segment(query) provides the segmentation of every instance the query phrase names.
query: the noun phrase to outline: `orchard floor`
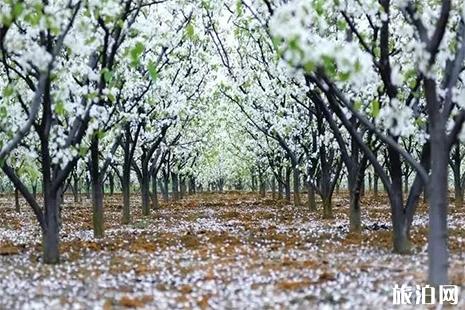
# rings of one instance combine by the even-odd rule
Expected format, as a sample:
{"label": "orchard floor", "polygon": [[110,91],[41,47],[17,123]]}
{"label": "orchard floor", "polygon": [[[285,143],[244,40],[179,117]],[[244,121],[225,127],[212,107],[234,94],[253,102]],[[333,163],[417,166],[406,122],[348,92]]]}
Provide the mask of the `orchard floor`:
{"label": "orchard floor", "polygon": [[[24,204],[20,214],[14,212],[14,200],[12,196],[0,196],[0,309],[122,309],[126,307],[154,309],[400,309],[392,305],[392,289],[395,284],[424,285],[427,265],[426,240],[427,208],[422,204],[414,220],[412,238],[415,244],[414,254],[401,256],[391,253],[391,229],[387,199],[365,196],[363,202],[363,233],[361,237],[348,234],[347,195],[341,193],[334,198],[334,220],[322,220],[320,213],[311,213],[304,207],[295,207],[270,199],[260,199],[251,194],[230,193],[226,194],[206,194],[190,197],[176,204],[162,204],[160,211],[153,211],[149,217],[141,217],[138,197],[132,197],[133,224],[125,226],[119,224],[121,209],[121,196],[108,197],[105,202],[106,237],[98,240],[93,238],[90,201],[75,203],[67,196],[63,212],[63,226],[61,234],[62,263],[55,266],[41,264],[40,232],[30,209]],[[462,287],[458,309],[465,309],[465,208],[450,207],[450,281]]]}

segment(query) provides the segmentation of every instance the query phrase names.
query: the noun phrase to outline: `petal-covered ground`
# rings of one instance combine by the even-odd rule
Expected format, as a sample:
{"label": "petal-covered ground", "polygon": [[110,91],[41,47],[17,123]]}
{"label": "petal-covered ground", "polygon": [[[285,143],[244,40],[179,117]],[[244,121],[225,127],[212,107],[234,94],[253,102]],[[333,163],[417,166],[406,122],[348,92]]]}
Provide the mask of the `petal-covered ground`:
{"label": "petal-covered ground", "polygon": [[[28,207],[23,205],[21,214],[15,213],[12,196],[0,197],[0,309],[118,309],[126,307],[137,307],[151,309],[310,309],[314,308],[369,309],[399,309],[391,303],[394,284],[422,285],[426,283],[427,258],[426,247],[427,217],[425,205],[421,205],[415,219],[412,237],[415,246],[414,255],[396,255],[391,253],[391,228],[389,208],[385,198],[365,197],[363,201],[363,235],[348,234],[347,197],[343,193],[334,198],[334,220],[324,220],[319,213],[311,213],[304,207],[295,207],[270,199],[260,199],[251,194],[230,193],[196,195],[175,204],[162,204],[161,209],[144,218],[139,211],[139,197],[133,197],[133,225],[120,226],[121,197],[116,195],[105,200],[106,236],[102,239],[93,239],[90,201],[75,203],[68,196],[63,210],[63,226],[61,234],[62,263],[55,266],[41,264],[40,232]],[[450,274],[451,282],[462,287],[458,309],[465,307],[465,209],[450,207]]]}

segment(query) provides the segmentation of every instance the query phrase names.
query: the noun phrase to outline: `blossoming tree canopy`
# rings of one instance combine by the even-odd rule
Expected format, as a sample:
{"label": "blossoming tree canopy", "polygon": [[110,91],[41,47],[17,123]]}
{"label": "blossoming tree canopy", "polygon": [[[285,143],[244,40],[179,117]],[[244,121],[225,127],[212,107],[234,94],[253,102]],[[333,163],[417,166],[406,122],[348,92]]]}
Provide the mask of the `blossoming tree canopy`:
{"label": "blossoming tree canopy", "polygon": [[[192,196],[199,192],[219,192],[227,200],[257,193],[247,207],[268,204],[287,208],[286,220],[309,218],[312,225],[334,225],[344,237],[363,236],[372,219],[365,212],[373,201],[387,208],[381,213],[391,215],[381,225],[392,232],[387,242],[396,254],[415,255],[415,238],[419,233],[427,236],[428,282],[435,286],[449,284],[449,243],[450,220],[449,185],[454,186],[455,208],[462,208],[465,183],[463,170],[465,105],[464,73],[465,49],[465,5],[459,1],[357,0],[217,0],[54,0],[3,0],[0,9],[0,192],[14,192],[16,211],[22,211],[23,198],[38,225],[43,247],[42,260],[50,265],[60,262],[60,241],[67,230],[68,193],[72,193],[76,205],[88,203],[93,238],[99,242],[118,233],[114,230],[116,220],[123,234],[142,217],[147,224],[170,206],[175,213],[186,198],[193,207],[197,196],[208,206],[208,195]],[[387,195],[378,195],[380,180]],[[279,209],[274,207],[272,218],[278,220]],[[245,219],[232,211],[231,220]],[[107,213],[117,204],[117,216]],[[196,245],[189,231],[188,244]],[[419,208],[423,198],[429,208]],[[374,200],[363,199],[368,191]],[[245,230],[258,220],[244,224]]]}

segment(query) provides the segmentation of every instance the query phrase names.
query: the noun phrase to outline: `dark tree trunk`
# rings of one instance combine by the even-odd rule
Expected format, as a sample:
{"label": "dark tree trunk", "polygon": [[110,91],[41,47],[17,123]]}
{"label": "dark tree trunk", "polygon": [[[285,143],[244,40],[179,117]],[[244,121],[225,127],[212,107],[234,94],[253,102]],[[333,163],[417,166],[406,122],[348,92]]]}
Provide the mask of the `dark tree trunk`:
{"label": "dark tree trunk", "polygon": [[251,188],[252,192],[255,192],[256,190],[256,177],[254,173],[255,172],[252,172],[251,179]]}
{"label": "dark tree trunk", "polygon": [[123,173],[121,183],[123,197],[122,220],[121,219],[122,224],[129,224],[131,221],[130,198],[130,164],[129,160],[125,158],[123,165]]}
{"label": "dark tree trunk", "polygon": [[157,210],[159,209],[158,193],[157,186],[157,176],[155,172],[152,176],[152,209]]}
{"label": "dark tree trunk", "polygon": [[37,186],[38,186],[36,181],[35,180],[32,184],[32,195],[34,199],[37,199]]}
{"label": "dark tree trunk", "polygon": [[[361,182],[357,179],[358,171],[350,171],[348,177],[348,181],[350,200],[350,226],[349,231],[356,233],[361,233],[361,219],[360,196],[360,192]],[[358,170],[358,167],[355,167],[354,170]]]}
{"label": "dark tree trunk", "polygon": [[360,187],[360,195],[361,197],[365,196],[365,183],[364,176],[361,176],[362,179],[360,181],[361,183],[359,187]]}
{"label": "dark tree trunk", "polygon": [[332,208],[332,202],[331,181],[329,171],[327,171],[327,169],[322,168],[321,175],[321,194],[323,209],[323,218],[327,219],[331,219],[333,217]]}
{"label": "dark tree trunk", "polygon": [[183,199],[185,197],[186,193],[186,184],[184,175],[179,177],[180,181],[180,199]]}
{"label": "dark tree trunk", "polygon": [[104,235],[104,226],[103,203],[103,184],[99,169],[99,142],[97,137],[93,137],[91,144],[91,171],[90,169],[91,177],[92,194],[93,212],[93,222],[94,238],[102,238]]}
{"label": "dark tree trunk", "polygon": [[307,186],[307,188],[308,202],[307,202],[309,210],[313,212],[317,211],[317,206],[316,201],[315,190],[311,182],[306,182]]}
{"label": "dark tree trunk", "polygon": [[[58,211],[59,207],[56,193],[44,193],[44,202],[46,209],[45,217],[46,223],[46,228],[43,234],[43,259],[44,263],[49,264],[55,264],[59,263],[60,258],[59,251],[59,226]],[[47,186],[47,192],[49,187]]]}
{"label": "dark tree trunk", "polygon": [[146,216],[150,215],[150,177],[148,174],[148,169],[144,169],[144,166],[142,169],[142,177],[140,181],[141,190],[142,208],[142,213],[145,217]]}
{"label": "dark tree trunk", "polygon": [[283,199],[283,173],[281,165],[278,170],[278,173],[279,177],[277,181],[278,185],[278,199],[281,200]]}
{"label": "dark tree trunk", "polygon": [[286,202],[290,203],[291,201],[291,188],[290,181],[291,169],[288,167],[286,167],[285,172],[285,198]]}
{"label": "dark tree trunk", "polygon": [[171,172],[172,184],[172,197],[173,201],[178,201],[179,199],[179,187],[178,183],[179,179],[178,178],[178,174],[173,172]]}
{"label": "dark tree trunk", "polygon": [[15,197],[15,211],[18,213],[20,213],[21,210],[20,209],[19,192],[18,188],[16,186],[14,191]]}
{"label": "dark tree trunk", "polygon": [[110,173],[108,177],[109,177],[109,184],[110,196],[113,196],[114,194],[114,178],[113,173]]}
{"label": "dark tree trunk", "polygon": [[437,122],[440,124],[431,123],[431,172],[429,184],[429,223],[428,246],[428,256],[429,260],[428,279],[429,283],[436,286],[448,284],[448,246],[447,242],[448,236],[447,218],[448,196],[448,152],[447,137],[445,133],[445,126],[441,126],[442,122]]}
{"label": "dark tree trunk", "polygon": [[264,198],[266,195],[266,190],[265,179],[263,174],[259,169],[259,194],[261,198]]}
{"label": "dark tree trunk", "polygon": [[402,186],[402,175],[400,155],[393,149],[389,146],[388,150],[388,154],[390,162],[389,169],[392,182],[389,196],[391,205],[391,217],[393,228],[393,249],[395,253],[402,254],[409,254],[411,251],[411,244],[408,238],[408,226],[405,220],[404,213]]}
{"label": "dark tree trunk", "polygon": [[293,192],[294,200],[294,206],[299,206],[301,205],[300,192],[300,172],[298,168],[299,167],[294,167],[293,170],[293,184],[294,194]]}
{"label": "dark tree trunk", "polygon": [[[169,173],[166,173],[166,175],[164,175],[164,186],[165,192],[164,199],[165,197],[165,202],[168,202],[169,200]],[[171,195],[173,199],[173,192]]]}
{"label": "dark tree trunk", "polygon": [[73,192],[74,200],[75,203],[78,203],[80,199],[79,196],[79,179],[76,175],[74,176],[73,177],[73,184],[72,188]]}
{"label": "dark tree trunk", "polygon": [[271,183],[272,199],[276,199],[276,180],[274,176],[272,176]]}
{"label": "dark tree trunk", "polygon": [[196,193],[195,182],[195,180],[193,176],[190,176],[189,179],[189,195],[192,195]]}
{"label": "dark tree trunk", "polygon": [[454,151],[451,160],[451,164],[454,180],[454,194],[455,198],[454,200],[455,206],[459,208],[463,206],[464,192],[464,188],[462,178],[461,168],[462,156],[460,152],[460,142],[457,142],[454,148]]}
{"label": "dark tree trunk", "polygon": [[369,192],[372,193],[373,189],[373,183],[372,174],[370,173],[368,173],[368,178]]}
{"label": "dark tree trunk", "polygon": [[373,195],[375,199],[378,198],[378,180],[379,178],[377,174],[375,173],[374,172],[373,179]]}

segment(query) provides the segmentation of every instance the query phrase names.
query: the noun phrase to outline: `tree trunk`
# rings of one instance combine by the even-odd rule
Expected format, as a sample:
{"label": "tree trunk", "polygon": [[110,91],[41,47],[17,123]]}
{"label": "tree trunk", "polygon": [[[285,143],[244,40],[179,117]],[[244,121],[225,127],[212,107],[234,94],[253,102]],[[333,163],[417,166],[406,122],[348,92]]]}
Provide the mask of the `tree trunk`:
{"label": "tree trunk", "polygon": [[180,176],[180,199],[183,199],[185,197],[186,193],[186,185],[185,178],[184,176]]}
{"label": "tree trunk", "polygon": [[460,142],[456,142],[455,148],[452,159],[452,167],[454,179],[454,182],[455,206],[459,208],[463,206],[463,187],[461,175],[461,161],[460,146]]}
{"label": "tree trunk", "polygon": [[333,219],[332,206],[331,196],[324,196],[322,197],[323,209],[323,218],[326,219]]}
{"label": "tree trunk", "polygon": [[271,183],[272,199],[276,199],[276,180],[274,176],[272,176]]}
{"label": "tree trunk", "polygon": [[431,172],[429,184],[429,224],[428,247],[428,256],[429,260],[428,279],[429,283],[435,286],[448,284],[448,248],[447,241],[448,235],[447,218],[448,196],[448,151],[447,138],[445,134],[445,126],[434,125],[434,122],[431,127]]}
{"label": "tree trunk", "polygon": [[279,176],[278,183],[278,199],[281,200],[283,199],[283,176],[282,167],[279,167],[278,172]]}
{"label": "tree trunk", "polygon": [[256,177],[254,173],[252,171],[251,180],[251,188],[252,192],[255,192],[256,190]]}
{"label": "tree trunk", "polygon": [[46,228],[43,232],[43,262],[46,264],[55,264],[59,263],[60,258],[59,251],[59,228],[58,211],[59,207],[58,203],[57,194],[49,192],[49,186],[46,186],[44,193],[44,203],[46,211],[45,214]]}
{"label": "tree trunk", "polygon": [[373,179],[373,195],[376,200],[378,197],[378,180],[379,178],[377,174],[375,173],[374,172]]}
{"label": "tree trunk", "polygon": [[294,200],[294,206],[299,206],[301,205],[300,192],[300,173],[298,169],[298,167],[294,167],[293,170],[293,184],[294,194],[293,192]]}
{"label": "tree trunk", "polygon": [[391,205],[391,218],[393,229],[393,249],[394,253],[403,254],[411,254],[411,244],[408,238],[408,226],[405,217],[403,202],[402,181],[402,176],[400,155],[393,149],[389,147],[388,150],[388,154],[390,162],[389,169],[392,182],[390,188],[390,192],[389,197]]}
{"label": "tree trunk", "polygon": [[196,193],[195,182],[195,180],[193,176],[190,176],[189,179],[189,195],[192,195]]}
{"label": "tree trunk", "polygon": [[353,191],[351,191],[350,196],[350,231],[356,233],[361,233],[361,218],[360,197],[360,191],[358,188]]}
{"label": "tree trunk", "polygon": [[290,203],[291,199],[290,181],[291,168],[286,167],[285,174],[285,196],[286,202]]}
{"label": "tree trunk", "polygon": [[114,177],[112,173],[110,173],[109,176],[109,184],[110,196],[113,196],[114,192]]}
{"label": "tree trunk", "polygon": [[144,217],[150,215],[150,201],[149,203],[150,197],[150,177],[149,177],[147,169],[145,169],[143,164],[142,171],[142,177],[140,185],[141,187],[142,213]]}
{"label": "tree trunk", "polygon": [[20,213],[20,208],[19,195],[19,191],[17,187],[16,186],[14,191],[15,195],[15,211],[18,213]]}
{"label": "tree trunk", "polygon": [[265,198],[266,194],[266,188],[264,176],[262,172],[260,170],[259,173],[259,194],[261,198]]}
{"label": "tree trunk", "polygon": [[77,176],[74,176],[73,179],[74,183],[73,181],[72,191],[73,189],[74,202],[77,203],[79,202],[79,180]]}
{"label": "tree trunk", "polygon": [[172,197],[173,201],[175,201],[179,200],[179,192],[178,187],[179,189],[178,182],[178,174],[173,172],[171,172],[172,182]]}
{"label": "tree trunk", "polygon": [[372,174],[370,173],[368,173],[368,180],[369,192],[372,193],[373,189],[373,183]]}
{"label": "tree trunk", "polygon": [[94,238],[102,238],[104,235],[104,226],[103,203],[103,188],[102,179],[100,175],[99,166],[99,154],[98,139],[94,137],[91,143],[91,180],[92,192],[93,214],[93,222]]}
{"label": "tree trunk", "polygon": [[159,185],[160,183],[160,188],[162,189],[163,199],[165,203],[169,202],[169,197],[168,186],[169,182],[167,174],[163,174],[163,180],[160,179]]}
{"label": "tree trunk", "polygon": [[122,224],[129,224],[131,221],[130,200],[130,165],[129,160],[125,160],[123,164],[123,173],[121,183],[123,197],[122,218],[121,220]]}
{"label": "tree trunk", "polygon": [[360,188],[361,182],[358,182],[357,177],[357,171],[358,169],[354,167],[353,171],[349,171],[348,181],[350,200],[350,226],[349,231],[355,233],[361,233],[361,220],[360,197]]}
{"label": "tree trunk", "polygon": [[37,186],[38,186],[36,181],[35,180],[32,184],[32,195],[35,200],[37,197]]}
{"label": "tree trunk", "polygon": [[152,176],[152,209],[157,210],[159,209],[158,193],[157,186],[157,177],[155,172]]}
{"label": "tree trunk", "polygon": [[308,194],[307,192],[308,198],[308,206],[310,211],[315,212],[317,211],[317,207],[315,194],[315,190],[311,183],[312,182],[307,182],[307,188]]}

